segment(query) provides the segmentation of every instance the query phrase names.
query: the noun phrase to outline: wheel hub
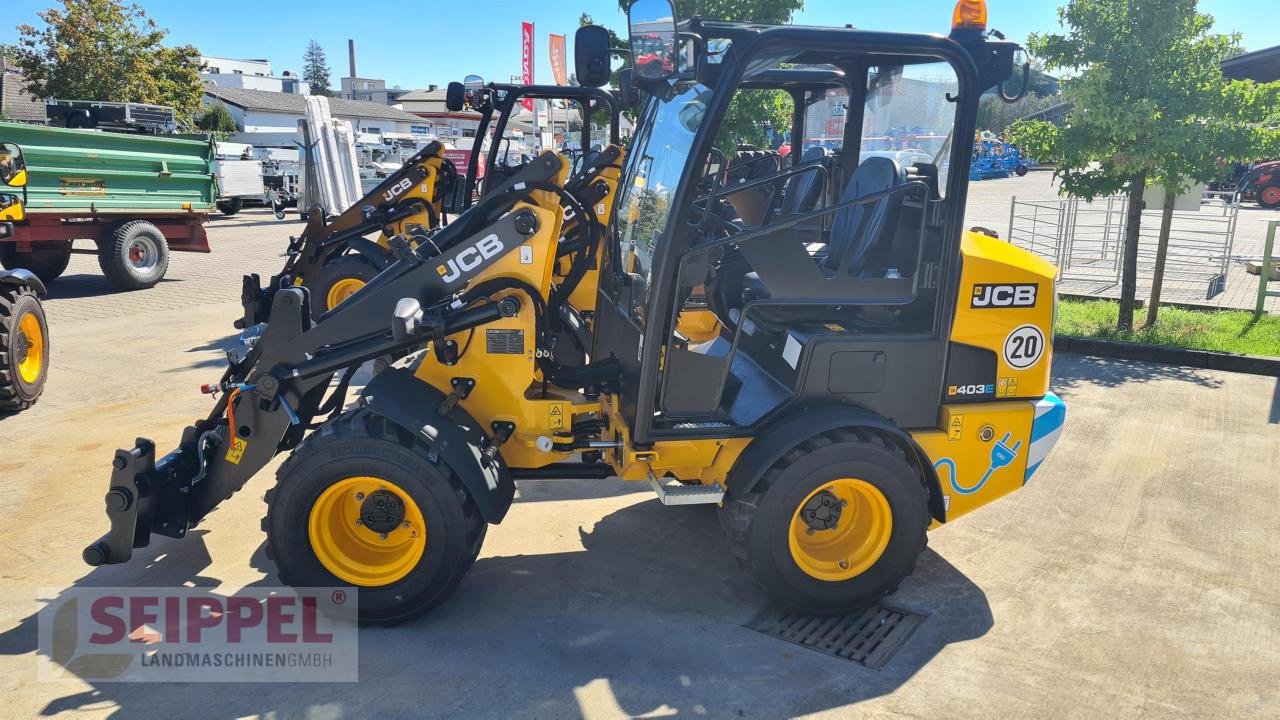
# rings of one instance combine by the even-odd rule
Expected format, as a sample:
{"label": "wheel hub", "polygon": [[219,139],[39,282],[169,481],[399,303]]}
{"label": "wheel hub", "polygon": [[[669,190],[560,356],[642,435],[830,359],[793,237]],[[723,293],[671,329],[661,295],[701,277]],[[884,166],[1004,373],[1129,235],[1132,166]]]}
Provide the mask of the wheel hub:
{"label": "wheel hub", "polygon": [[842,511],[846,503],[827,490],[823,490],[815,495],[802,507],[800,515],[810,532],[834,529],[838,525]]}
{"label": "wheel hub", "polygon": [[26,361],[30,351],[30,343],[24,333],[18,332],[15,337],[15,346],[16,362],[20,364]]}
{"label": "wheel hub", "polygon": [[376,533],[388,533],[401,525],[405,518],[405,508],[403,500],[398,496],[386,490],[377,490],[366,497],[360,506],[360,516],[362,524],[370,530]]}

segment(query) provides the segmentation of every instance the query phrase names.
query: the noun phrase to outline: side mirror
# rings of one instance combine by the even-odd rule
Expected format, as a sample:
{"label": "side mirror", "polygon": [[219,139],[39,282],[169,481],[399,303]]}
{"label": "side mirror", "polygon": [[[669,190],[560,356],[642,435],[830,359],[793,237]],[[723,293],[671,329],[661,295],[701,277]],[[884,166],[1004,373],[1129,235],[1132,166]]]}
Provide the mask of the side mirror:
{"label": "side mirror", "polygon": [[610,36],[608,30],[600,26],[589,25],[578,28],[575,35],[575,69],[578,81],[584,87],[602,87],[608,84],[611,75],[610,52]]}
{"label": "side mirror", "polygon": [[639,94],[635,85],[634,70],[631,68],[627,68],[620,71],[619,76],[619,88],[618,99],[620,107],[625,109],[635,107],[639,105]]}
{"label": "side mirror", "polygon": [[471,74],[464,77],[463,82],[464,89],[470,92],[476,92],[482,90],[485,84],[483,78],[478,75]]}
{"label": "side mirror", "polygon": [[676,73],[677,67],[678,44],[674,8],[669,0],[635,0],[628,9],[630,44],[636,76],[641,81],[665,79]]}
{"label": "side mirror", "polygon": [[452,112],[458,112],[464,109],[466,90],[463,84],[455,81],[448,84],[446,91],[446,97],[445,101],[446,109]]}
{"label": "side mirror", "polygon": [[20,147],[13,143],[0,143],[0,182],[7,186],[16,188],[25,187],[28,181],[25,163]]}

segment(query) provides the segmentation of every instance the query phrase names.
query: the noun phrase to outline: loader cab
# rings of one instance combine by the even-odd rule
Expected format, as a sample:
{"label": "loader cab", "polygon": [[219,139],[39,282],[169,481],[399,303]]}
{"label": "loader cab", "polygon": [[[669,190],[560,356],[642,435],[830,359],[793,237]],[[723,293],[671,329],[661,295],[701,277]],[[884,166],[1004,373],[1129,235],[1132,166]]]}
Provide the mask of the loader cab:
{"label": "loader cab", "polygon": [[[479,75],[468,75],[462,83],[450,82],[446,94],[446,107],[452,112],[471,110],[481,114],[460,197],[454,204],[455,211],[461,211],[525,167],[538,153],[538,148],[526,144],[522,152],[515,150],[513,139],[517,132],[537,146],[540,142],[536,132],[545,123],[564,124],[566,131],[557,146],[541,148],[562,150],[574,163],[573,172],[586,166],[601,147],[620,144],[620,104],[612,92],[603,88],[610,80],[610,34],[601,26],[587,25],[575,32],[575,68],[579,86],[486,84]],[[534,112],[541,114],[541,121],[536,120]]]}
{"label": "loader cab", "polygon": [[537,108],[544,124],[549,119],[568,128],[558,148],[570,149],[570,157],[577,156],[579,168],[591,157],[592,149],[619,143],[620,106],[611,92],[602,88],[570,86],[517,85],[492,83],[469,89],[464,83],[452,83],[448,96],[454,101],[450,109],[469,109],[479,112],[481,116],[467,170],[465,187],[457,208],[461,210],[520,171],[537,153],[533,147],[518,147],[515,138],[517,133],[529,143],[537,143],[531,108]]}
{"label": "loader cab", "polygon": [[[934,426],[950,364],[965,362],[949,345],[959,282],[961,241],[970,157],[968,145],[952,139],[972,137],[980,94],[1012,76],[1015,44],[988,40],[981,29],[958,26],[950,36],[677,20],[667,0],[638,0],[630,9],[632,39],[645,53],[635,64],[634,82],[648,97],[627,156],[600,291],[593,357],[617,357],[624,369],[617,411],[638,445],[669,438],[749,436],[779,414],[805,405],[840,403],[861,406],[905,428]],[[731,136],[740,94],[769,89],[791,96],[793,151],[785,161],[762,149],[736,149]],[[691,338],[680,331],[685,316],[696,311],[714,314],[715,337]],[[799,180],[823,177],[822,192]]]}

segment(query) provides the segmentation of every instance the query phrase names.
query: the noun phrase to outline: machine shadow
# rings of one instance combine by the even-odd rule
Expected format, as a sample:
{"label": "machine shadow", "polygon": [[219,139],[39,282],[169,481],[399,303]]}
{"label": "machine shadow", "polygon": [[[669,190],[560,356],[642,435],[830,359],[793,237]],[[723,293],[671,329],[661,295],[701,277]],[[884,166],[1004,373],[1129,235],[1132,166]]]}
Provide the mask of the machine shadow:
{"label": "machine shadow", "polygon": [[[948,645],[984,636],[994,622],[984,593],[945,559],[926,551],[915,573],[886,604],[929,616],[888,665],[876,671],[756,633],[744,627],[768,602],[732,560],[711,507],[665,508],[655,500],[631,504],[578,531],[583,550],[548,554],[492,556],[479,559],[451,599],[421,619],[392,628],[360,629],[360,684],[139,684],[100,682],[82,677],[92,688],[54,698],[41,710],[46,715],[114,703],[117,717],[220,717],[249,715],[306,716],[323,707],[324,714],[396,717],[580,717],[586,708],[616,707],[624,714],[794,715],[836,708],[891,693],[910,679]],[[218,582],[201,574],[211,562],[199,532],[181,543],[158,541],[128,565],[96,568],[77,582],[76,586],[212,586]],[[36,614],[0,634],[0,654],[21,655],[36,652]],[[266,574],[256,586],[279,586],[274,567],[260,546],[249,562]]]}
{"label": "machine shadow", "polygon": [[1173,380],[1191,383],[1207,388],[1218,388],[1223,384],[1221,380],[1198,368],[1065,353],[1055,353],[1054,359],[1052,385],[1054,389],[1068,390],[1087,385],[1110,388],[1130,383],[1140,383],[1161,380]]}
{"label": "machine shadow", "polygon": [[[122,290],[113,285],[103,276],[96,274],[87,274],[80,273],[64,275],[48,285],[48,300],[77,299],[119,294],[138,291]],[[160,280],[160,284],[183,282],[181,278],[164,277]]]}

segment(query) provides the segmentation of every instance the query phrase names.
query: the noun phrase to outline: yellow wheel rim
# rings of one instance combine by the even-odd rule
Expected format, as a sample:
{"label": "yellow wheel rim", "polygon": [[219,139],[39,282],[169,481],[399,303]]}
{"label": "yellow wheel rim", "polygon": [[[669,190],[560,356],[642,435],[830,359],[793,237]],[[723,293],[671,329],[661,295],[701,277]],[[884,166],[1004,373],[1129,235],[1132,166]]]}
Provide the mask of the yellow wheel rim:
{"label": "yellow wheel rim", "polygon": [[327,294],[327,308],[332,309],[355,293],[367,284],[365,281],[357,278],[344,278],[335,282],[330,288]]}
{"label": "yellow wheel rim", "polygon": [[425,551],[427,536],[425,521],[416,503],[401,488],[375,477],[360,476],[343,479],[326,489],[313,504],[308,521],[308,533],[312,550],[323,566],[341,580],[357,586],[374,587],[389,585],[406,577],[419,563]]}
{"label": "yellow wheel rim", "polygon": [[18,332],[24,339],[27,349],[26,356],[20,360],[17,367],[19,375],[26,384],[33,384],[39,379],[43,370],[45,353],[44,333],[36,315],[28,312],[22,316],[18,324]]}
{"label": "yellow wheel rim", "polygon": [[789,534],[790,551],[798,567],[811,577],[825,581],[843,581],[860,575],[877,562],[889,543],[892,530],[892,512],[887,499],[879,489],[864,480],[846,478],[834,480],[816,489],[802,501],[793,514]]}

